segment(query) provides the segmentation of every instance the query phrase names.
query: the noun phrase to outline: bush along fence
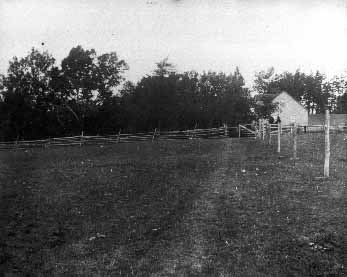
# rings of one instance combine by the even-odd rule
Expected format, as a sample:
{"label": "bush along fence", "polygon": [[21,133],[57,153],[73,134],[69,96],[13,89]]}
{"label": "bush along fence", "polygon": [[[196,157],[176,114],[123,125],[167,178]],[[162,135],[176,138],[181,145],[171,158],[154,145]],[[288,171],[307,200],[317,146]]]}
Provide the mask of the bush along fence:
{"label": "bush along fence", "polygon": [[156,128],[153,132],[133,133],[134,134],[126,133],[122,133],[120,130],[117,134],[102,136],[88,136],[83,134],[79,136],[61,137],[38,140],[28,140],[5,142],[0,142],[0,149],[32,148],[46,148],[58,146],[72,146],[95,145],[100,145],[116,143],[125,143],[147,141],[164,140],[174,140],[197,139],[197,138],[204,139],[211,139],[231,137],[236,137],[239,129],[238,127],[230,127],[225,124],[222,127],[206,129],[195,129],[180,131],[160,131]]}
{"label": "bush along fence", "polygon": [[298,125],[294,122],[290,125],[270,124],[260,120],[258,125],[254,128],[256,129],[255,133],[257,138],[264,141],[264,143],[269,144],[269,145],[273,143],[277,144],[277,152],[281,154],[281,136],[288,135],[292,142],[292,158],[294,161],[298,159],[297,152],[297,139],[299,134],[306,133],[313,133],[324,132],[324,151],[322,151],[324,154],[324,177],[329,177],[330,173],[329,171],[330,167],[330,137],[331,133],[343,132],[347,148],[347,125],[333,126],[330,125],[330,116],[328,108],[325,113],[325,125],[316,125],[302,126]]}

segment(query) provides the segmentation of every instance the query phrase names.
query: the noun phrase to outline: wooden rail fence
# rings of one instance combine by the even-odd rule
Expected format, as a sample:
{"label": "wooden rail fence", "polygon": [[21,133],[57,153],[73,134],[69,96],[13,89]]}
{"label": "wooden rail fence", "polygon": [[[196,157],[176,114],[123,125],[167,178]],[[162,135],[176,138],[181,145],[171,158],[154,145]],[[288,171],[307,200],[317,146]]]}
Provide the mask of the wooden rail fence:
{"label": "wooden rail fence", "polygon": [[[230,127],[225,124],[223,126],[218,128],[202,129],[194,129],[179,131],[160,131],[156,129],[152,132],[128,133],[122,133],[120,130],[117,134],[101,136],[90,136],[86,135],[63,137],[35,140],[26,140],[16,141],[0,142],[0,149],[33,148],[45,148],[57,146],[78,146],[100,144],[125,143],[145,141],[164,140],[175,140],[194,139],[198,138],[203,139],[210,139],[230,137],[242,137],[267,139],[270,144],[271,142],[271,137],[278,136],[278,132],[280,129],[280,135],[293,134],[294,126],[290,125],[281,126],[281,128],[278,128],[278,124],[264,124],[257,126],[253,126],[250,124],[239,124],[238,127]],[[310,132],[324,132],[326,126],[322,125],[312,125],[308,126],[297,126],[297,130],[299,133]],[[347,132],[347,125],[343,126],[330,126],[329,132],[334,132],[338,131]]]}
{"label": "wooden rail fence", "polygon": [[229,127],[225,125],[219,128],[201,129],[195,129],[180,131],[158,131],[157,129],[152,132],[132,133],[123,133],[119,132],[118,134],[102,136],[91,136],[85,135],[53,138],[37,140],[24,140],[18,141],[0,142],[0,149],[32,148],[45,148],[57,146],[77,146],[101,144],[124,143],[147,141],[152,141],[160,139],[171,140],[194,139],[198,138],[205,139],[223,138],[224,137],[236,136],[237,132],[237,127]]}

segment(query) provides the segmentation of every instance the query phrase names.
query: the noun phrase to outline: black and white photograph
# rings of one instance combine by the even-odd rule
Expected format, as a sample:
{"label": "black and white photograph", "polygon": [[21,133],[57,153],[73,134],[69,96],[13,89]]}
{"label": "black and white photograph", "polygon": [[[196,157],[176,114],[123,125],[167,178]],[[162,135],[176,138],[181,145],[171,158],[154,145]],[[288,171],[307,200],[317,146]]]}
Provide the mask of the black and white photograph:
{"label": "black and white photograph", "polygon": [[20,0],[0,0],[0,276],[238,276],[347,276],[347,0]]}

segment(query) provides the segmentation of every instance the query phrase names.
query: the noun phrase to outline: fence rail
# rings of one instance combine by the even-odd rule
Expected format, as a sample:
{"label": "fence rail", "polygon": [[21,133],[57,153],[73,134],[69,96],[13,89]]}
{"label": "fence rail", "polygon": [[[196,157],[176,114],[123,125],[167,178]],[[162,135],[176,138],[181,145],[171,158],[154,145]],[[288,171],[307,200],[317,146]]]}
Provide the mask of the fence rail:
{"label": "fence rail", "polygon": [[[255,126],[253,131],[251,124],[241,124],[237,127],[230,127],[225,125],[219,128],[201,129],[193,129],[178,131],[161,131],[130,133],[121,133],[102,136],[90,136],[86,135],[82,136],[77,136],[59,137],[46,139],[14,141],[0,142],[0,149],[31,148],[45,148],[57,146],[76,146],[100,144],[127,143],[133,142],[150,141],[161,139],[170,140],[199,139],[212,139],[230,137],[264,137],[262,133],[269,132],[270,137],[278,134],[278,124],[268,124],[269,128],[268,132],[265,128]],[[308,126],[297,126],[298,132],[324,132],[324,125],[310,125]],[[347,132],[347,125],[330,126],[330,132]],[[293,133],[293,125],[285,125],[281,127],[281,134]]]}
{"label": "fence rail", "polygon": [[[320,132],[324,132],[325,128],[325,125],[313,125],[303,126],[299,125],[297,126],[296,127],[298,132],[301,133],[309,133]],[[334,126],[330,126],[329,131],[330,129],[330,133],[339,132],[347,132],[347,125],[340,125],[336,126],[332,125]],[[292,125],[282,125],[281,128],[281,133],[284,134],[288,133],[292,133],[293,131],[294,126]],[[278,132],[278,125],[276,124],[269,124],[270,130],[270,134],[275,136]]]}
{"label": "fence rail", "polygon": [[[256,138],[258,134],[259,130],[256,126],[252,126],[251,124],[239,124],[239,137],[245,137],[252,138]],[[255,129],[252,129],[253,128]]]}
{"label": "fence rail", "polygon": [[101,144],[124,143],[146,141],[151,141],[159,139],[172,140],[193,139],[197,138],[206,139],[229,137],[232,132],[237,133],[237,127],[230,127],[224,126],[219,128],[201,129],[195,129],[179,131],[165,131],[159,132],[159,131],[136,133],[120,133],[111,135],[99,136],[78,136],[60,137],[37,140],[28,140],[16,141],[0,142],[0,149],[30,148],[37,148],[39,147],[44,148],[58,146],[71,146],[76,145],[76,146]]}

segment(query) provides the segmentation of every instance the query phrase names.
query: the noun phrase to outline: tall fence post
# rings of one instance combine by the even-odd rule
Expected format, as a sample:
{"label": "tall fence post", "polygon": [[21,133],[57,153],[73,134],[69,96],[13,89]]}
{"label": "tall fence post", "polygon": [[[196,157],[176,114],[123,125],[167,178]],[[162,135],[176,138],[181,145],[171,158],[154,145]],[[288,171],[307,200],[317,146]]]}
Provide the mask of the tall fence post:
{"label": "tall fence post", "polygon": [[293,125],[293,131],[292,129],[293,135],[293,159],[296,160],[297,158],[297,125],[295,121]]}
{"label": "tall fence post", "polygon": [[325,115],[325,151],[324,170],[324,177],[329,177],[329,172],[330,154],[330,117],[329,110],[330,109],[326,108]]}
{"label": "tall fence post", "polygon": [[195,123],[194,128],[191,133],[190,139],[193,139],[195,136],[195,131],[197,127],[198,123]]}
{"label": "tall fence post", "polygon": [[50,136],[44,144],[43,142],[43,147],[45,148],[49,148],[50,143],[51,139]]}
{"label": "tall fence post", "polygon": [[84,132],[82,129],[80,140],[80,148],[83,144],[83,140]]}
{"label": "tall fence post", "polygon": [[120,143],[121,129],[119,129],[117,140],[117,143]]}
{"label": "tall fence post", "polygon": [[281,123],[278,123],[277,126],[277,152],[280,153],[281,149]]}
{"label": "tall fence post", "polygon": [[153,142],[156,136],[157,130],[157,128],[155,128],[152,138],[152,142]]}
{"label": "tall fence post", "polygon": [[239,123],[238,128],[238,136],[240,139],[241,135],[241,128]]}
{"label": "tall fence post", "polygon": [[265,127],[266,127],[263,119],[262,121],[262,139],[264,142],[265,138]]}
{"label": "tall fence post", "polygon": [[271,125],[269,122],[267,125],[268,140],[268,144],[271,145]]}
{"label": "tall fence post", "polygon": [[227,136],[228,136],[228,128],[226,123],[224,123],[224,135]]}
{"label": "tall fence post", "polygon": [[261,139],[261,127],[262,129],[261,124],[261,119],[259,119],[258,122],[258,138]]}

